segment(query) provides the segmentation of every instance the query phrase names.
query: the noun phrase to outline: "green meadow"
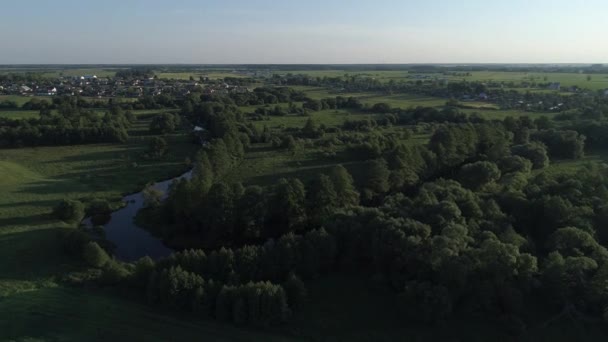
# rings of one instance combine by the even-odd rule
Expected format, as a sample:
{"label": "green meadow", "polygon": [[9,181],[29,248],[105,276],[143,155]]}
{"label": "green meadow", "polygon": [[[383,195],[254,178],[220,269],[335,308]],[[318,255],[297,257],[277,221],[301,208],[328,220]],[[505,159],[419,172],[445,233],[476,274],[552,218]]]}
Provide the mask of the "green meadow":
{"label": "green meadow", "polygon": [[[376,70],[362,71],[328,70],[298,71],[291,71],[281,72],[276,74],[304,74],[314,77],[350,77],[357,76],[374,78],[382,82],[397,81],[416,81],[415,75],[429,76],[429,79],[446,79],[449,81],[478,81],[513,82],[533,81],[537,83],[560,82],[563,87],[577,86],[581,88],[593,90],[608,89],[608,74],[591,74],[591,80],[587,80],[587,74],[583,73],[536,72],[517,72],[495,71],[476,71],[470,72],[471,76],[454,76],[449,74],[435,73],[420,73],[404,71],[374,71]],[[523,91],[533,89],[519,89]],[[552,90],[544,89],[547,92]]]}

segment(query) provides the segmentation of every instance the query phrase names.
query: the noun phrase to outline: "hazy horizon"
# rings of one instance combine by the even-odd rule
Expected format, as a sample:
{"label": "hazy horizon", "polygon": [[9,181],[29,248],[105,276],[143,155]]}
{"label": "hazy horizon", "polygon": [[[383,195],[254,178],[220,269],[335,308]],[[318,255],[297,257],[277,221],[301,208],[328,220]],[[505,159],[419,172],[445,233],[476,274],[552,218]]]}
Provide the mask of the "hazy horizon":
{"label": "hazy horizon", "polygon": [[608,46],[602,43],[603,33],[602,22],[608,11],[608,3],[596,0],[587,1],[541,0],[532,3],[521,0],[490,3],[486,1],[472,0],[455,3],[446,0],[416,1],[381,0],[372,2],[336,0],[279,3],[267,0],[173,1],[110,0],[98,3],[70,0],[34,1],[4,4],[0,22],[0,40],[4,43],[0,64],[251,64],[588,64],[608,61]]}

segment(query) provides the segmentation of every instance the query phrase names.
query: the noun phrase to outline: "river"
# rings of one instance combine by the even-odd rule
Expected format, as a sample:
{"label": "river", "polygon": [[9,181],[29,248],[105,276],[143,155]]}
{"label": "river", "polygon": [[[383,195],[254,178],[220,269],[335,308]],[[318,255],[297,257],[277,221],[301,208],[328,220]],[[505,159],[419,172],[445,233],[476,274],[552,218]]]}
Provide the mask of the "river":
{"label": "river", "polygon": [[[143,207],[144,201],[142,191],[122,198],[126,204],[124,207],[112,213],[108,222],[104,224],[105,238],[115,245],[114,254],[118,260],[129,262],[134,261],[144,256],[148,256],[155,260],[169,255],[174,251],[163,244],[161,239],[155,237],[144,229],[136,225],[134,221],[138,211]],[[175,178],[153,184],[153,187],[161,191],[166,195],[168,188],[174,180],[181,179],[190,179],[193,171],[189,171]],[[87,227],[92,227],[91,218],[86,218],[83,222]]]}

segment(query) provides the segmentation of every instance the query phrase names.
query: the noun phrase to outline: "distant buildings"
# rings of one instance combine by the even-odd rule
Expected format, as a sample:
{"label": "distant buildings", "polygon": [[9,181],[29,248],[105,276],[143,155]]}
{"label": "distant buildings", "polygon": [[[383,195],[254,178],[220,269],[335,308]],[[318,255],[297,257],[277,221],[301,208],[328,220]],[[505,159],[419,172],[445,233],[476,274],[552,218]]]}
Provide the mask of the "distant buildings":
{"label": "distant buildings", "polygon": [[549,84],[548,89],[553,90],[560,90],[561,88],[561,83],[559,82],[553,82]]}
{"label": "distant buildings", "polygon": [[51,87],[53,88],[38,88],[36,92],[36,95],[41,96],[53,96],[57,94],[57,88],[55,87]]}

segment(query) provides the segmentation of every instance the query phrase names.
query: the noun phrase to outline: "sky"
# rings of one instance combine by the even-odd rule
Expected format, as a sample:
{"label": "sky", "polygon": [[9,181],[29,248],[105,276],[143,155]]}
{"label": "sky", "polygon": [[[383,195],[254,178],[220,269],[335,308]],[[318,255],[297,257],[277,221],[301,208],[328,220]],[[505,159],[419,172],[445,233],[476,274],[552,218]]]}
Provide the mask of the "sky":
{"label": "sky", "polygon": [[608,46],[605,21],[608,16],[608,0],[372,0],[48,0],[0,0],[0,64],[318,64],[445,63],[608,63]]}

